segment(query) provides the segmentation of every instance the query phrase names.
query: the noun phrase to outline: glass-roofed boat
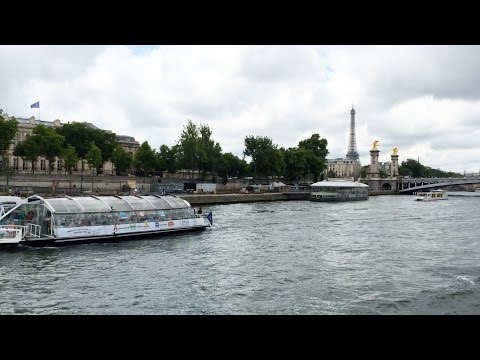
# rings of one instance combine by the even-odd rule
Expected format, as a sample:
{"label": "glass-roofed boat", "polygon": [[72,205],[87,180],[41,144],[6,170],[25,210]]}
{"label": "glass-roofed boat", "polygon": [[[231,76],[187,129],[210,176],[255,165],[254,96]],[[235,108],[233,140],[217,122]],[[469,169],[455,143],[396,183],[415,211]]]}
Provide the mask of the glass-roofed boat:
{"label": "glass-roofed boat", "polygon": [[368,200],[368,185],[359,182],[340,180],[336,180],[330,181],[324,180],[310,185],[311,187],[310,201],[330,202],[337,201],[349,201]]}
{"label": "glass-roofed boat", "polygon": [[0,218],[0,244],[21,244],[31,246],[54,246],[80,242],[106,242],[143,236],[144,237],[182,231],[202,230],[212,225],[212,213],[205,215],[196,214],[189,202],[174,195],[167,195],[97,196],[46,198],[34,195],[12,208]]}

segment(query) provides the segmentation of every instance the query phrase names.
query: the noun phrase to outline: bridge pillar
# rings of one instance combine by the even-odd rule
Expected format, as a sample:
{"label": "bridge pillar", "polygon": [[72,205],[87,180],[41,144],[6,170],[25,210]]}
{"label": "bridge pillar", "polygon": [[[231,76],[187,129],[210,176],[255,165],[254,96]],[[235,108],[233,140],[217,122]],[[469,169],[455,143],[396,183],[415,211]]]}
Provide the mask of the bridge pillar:
{"label": "bridge pillar", "polygon": [[370,171],[368,175],[369,175],[369,178],[378,178],[380,177],[379,170],[378,155],[379,157],[379,150],[375,149],[371,149],[373,150],[370,150],[371,156]]}
{"label": "bridge pillar", "polygon": [[398,176],[398,161],[399,155],[393,154],[391,156],[391,177],[395,177]]}

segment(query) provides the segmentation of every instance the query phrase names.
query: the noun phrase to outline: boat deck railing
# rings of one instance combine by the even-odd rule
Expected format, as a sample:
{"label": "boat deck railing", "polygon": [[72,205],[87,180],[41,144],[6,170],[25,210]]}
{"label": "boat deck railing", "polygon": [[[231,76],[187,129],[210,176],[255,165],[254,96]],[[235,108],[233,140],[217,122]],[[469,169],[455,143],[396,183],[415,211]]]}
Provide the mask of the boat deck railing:
{"label": "boat deck railing", "polygon": [[26,236],[40,238],[41,230],[41,226],[36,224],[28,223],[26,227],[26,231],[25,232]]}
{"label": "boat deck railing", "polygon": [[17,243],[21,241],[22,240],[25,233],[25,226],[19,225],[10,224],[6,225],[0,225],[0,244],[5,243]]}

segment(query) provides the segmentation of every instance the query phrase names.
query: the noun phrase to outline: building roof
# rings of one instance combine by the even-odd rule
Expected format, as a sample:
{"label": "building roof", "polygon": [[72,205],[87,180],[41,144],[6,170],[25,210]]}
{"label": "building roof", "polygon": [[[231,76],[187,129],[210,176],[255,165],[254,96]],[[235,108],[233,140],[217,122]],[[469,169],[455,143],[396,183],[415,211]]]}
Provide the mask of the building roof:
{"label": "building roof", "polygon": [[[26,124],[41,125],[58,127],[63,125],[59,119],[52,121],[46,121],[37,119],[33,116],[29,118],[24,118],[16,117],[17,122],[22,124]],[[122,142],[127,142],[135,144],[138,144],[134,137],[126,135],[116,135],[117,141]],[[79,122],[93,129],[102,130],[99,128],[93,124],[88,122]],[[9,114],[4,114],[4,118],[10,119],[13,118],[7,115]],[[111,133],[113,131],[107,130],[103,130],[104,131]]]}

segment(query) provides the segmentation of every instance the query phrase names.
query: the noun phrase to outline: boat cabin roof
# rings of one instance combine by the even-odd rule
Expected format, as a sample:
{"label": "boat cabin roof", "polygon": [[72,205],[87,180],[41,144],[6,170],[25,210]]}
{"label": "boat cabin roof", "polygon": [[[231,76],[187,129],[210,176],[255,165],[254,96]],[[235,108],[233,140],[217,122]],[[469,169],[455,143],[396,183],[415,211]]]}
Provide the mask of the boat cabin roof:
{"label": "boat cabin roof", "polygon": [[22,202],[22,200],[20,197],[14,196],[0,196],[0,204],[6,204],[4,203],[12,204],[16,204]]}
{"label": "boat cabin roof", "polygon": [[100,212],[123,211],[167,210],[172,209],[189,208],[190,204],[186,201],[174,195],[148,195],[142,196],[138,195],[120,196],[94,196],[72,197],[68,196],[56,198],[45,198],[35,195],[28,198],[28,203],[39,202],[44,204],[54,213],[79,213]]}
{"label": "boat cabin roof", "polygon": [[343,180],[335,181],[329,181],[323,180],[323,181],[311,184],[310,186],[313,187],[357,187],[368,188],[368,185],[359,182],[347,181],[341,181]]}

